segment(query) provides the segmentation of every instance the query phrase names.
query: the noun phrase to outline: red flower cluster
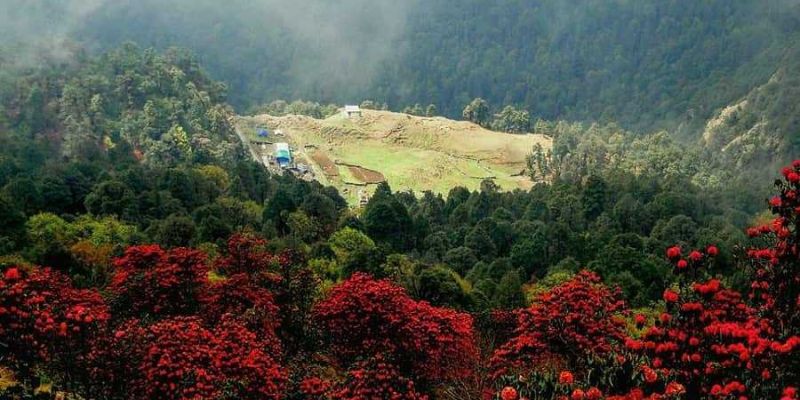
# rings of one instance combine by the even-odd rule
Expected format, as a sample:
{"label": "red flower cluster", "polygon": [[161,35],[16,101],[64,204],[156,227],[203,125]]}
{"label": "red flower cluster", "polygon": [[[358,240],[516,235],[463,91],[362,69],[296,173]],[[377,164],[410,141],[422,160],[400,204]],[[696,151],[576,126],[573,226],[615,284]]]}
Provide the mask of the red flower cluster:
{"label": "red flower cluster", "polygon": [[570,386],[575,383],[574,382],[574,377],[572,373],[568,371],[562,371],[559,375],[559,384],[561,385]]}
{"label": "red flower cluster", "polygon": [[[478,377],[479,358],[472,316],[411,299],[403,288],[359,273],[333,288],[316,306],[317,281],[296,252],[269,253],[265,241],[247,234],[230,238],[227,251],[213,266],[223,277],[210,283],[204,253],[189,249],[164,250],[157,246],[132,246],[115,263],[114,277],[107,289],[114,314],[97,291],[76,289],[65,275],[43,268],[5,268],[0,275],[0,360],[24,380],[39,370],[58,380],[58,371],[68,371],[73,391],[85,398],[220,399],[282,399],[289,393],[300,399],[356,400],[371,399],[427,400],[441,385]],[[501,342],[488,363],[489,384],[476,389],[495,399],[619,400],[796,398],[800,376],[800,160],[783,170],[780,194],[768,201],[776,217],[769,223],[747,230],[754,243],[746,252],[750,279],[748,296],[727,288],[720,279],[696,279],[710,274],[703,267],[720,253],[717,247],[686,251],[676,246],[665,250],[679,282],[664,291],[659,315],[639,314],[631,318],[617,291],[604,287],[596,274],[585,272],[535,298],[530,307],[512,312],[493,312],[492,334]]]}
{"label": "red flower cluster", "polygon": [[[727,288],[717,278],[692,282],[693,277],[707,272],[702,268],[721,252],[715,245],[686,253],[678,246],[667,248],[666,254],[680,278],[678,286],[664,291],[663,297],[666,309],[649,328],[644,314],[634,317],[636,327],[644,330],[640,337],[625,339],[628,357],[640,363],[638,370],[642,386],[620,396],[610,395],[605,399],[727,398],[766,398],[797,399],[795,387],[782,387],[784,382],[797,382],[800,377],[800,357],[796,357],[800,344],[800,250],[800,160],[783,170],[785,180],[779,184],[782,193],[769,201],[776,218],[770,223],[749,229],[747,234],[761,242],[747,251],[752,282],[749,298]],[[562,347],[552,344],[553,339],[572,338],[570,328],[576,317],[560,320],[557,329],[547,330],[549,319],[539,317],[528,327],[529,334],[521,333],[497,351],[492,366],[503,373],[508,369],[518,371],[544,364],[549,368],[565,365],[578,373],[582,370],[569,363],[569,354],[586,346],[581,340]],[[602,398],[602,390],[591,391],[584,382],[576,383],[560,374],[556,385],[571,386],[571,392],[555,398],[564,399]],[[591,332],[612,342],[619,340],[620,335],[610,335],[593,326],[596,321],[613,321],[608,315],[596,316],[589,308],[582,311],[580,321],[590,321]],[[520,386],[547,388],[555,379],[539,374],[527,383],[520,377]],[[609,364],[599,363],[587,368],[594,373],[607,374]],[[581,303],[559,292],[569,305]],[[612,353],[618,356],[625,351],[612,346]],[[535,302],[531,309],[541,307]],[[590,347],[592,353],[602,353]]]}
{"label": "red flower cluster", "polygon": [[[677,293],[670,291],[665,296],[670,313],[646,331],[640,340],[627,340],[628,349],[644,353],[650,357],[653,367],[664,375],[672,377],[687,385],[690,395],[698,397],[707,392],[712,384],[752,367],[750,363],[751,356],[765,352],[770,342],[763,334],[751,309],[745,305],[737,292],[721,288],[719,281],[712,281],[696,284],[679,298]],[[653,370],[645,366],[645,379],[650,383]]]}
{"label": "red flower cluster", "polygon": [[505,387],[501,390],[500,395],[501,400],[517,400],[518,398],[518,394],[517,390],[512,387],[508,386],[506,387]]}
{"label": "red flower cluster", "polygon": [[328,297],[314,308],[313,317],[331,347],[330,354],[342,365],[349,368],[351,377],[372,376],[373,372],[355,372],[366,367],[358,364],[357,360],[372,359],[380,365],[391,363],[393,368],[383,367],[388,371],[395,371],[416,383],[440,382],[469,375],[477,356],[477,351],[471,316],[454,311],[431,306],[426,302],[415,301],[408,296],[404,289],[386,280],[375,280],[368,275],[357,273],[346,281],[333,288]]}
{"label": "red flower cluster", "polygon": [[79,354],[86,349],[93,336],[104,330],[110,317],[109,309],[97,291],[76,289],[65,275],[47,268],[28,271],[17,267],[12,267],[5,270],[0,277],[0,343],[4,343],[2,355],[4,364],[12,364],[18,374],[26,375],[36,362],[46,361],[52,364],[59,364],[58,368],[62,368],[76,361],[75,354]]}
{"label": "red flower cluster", "polygon": [[674,303],[678,301],[679,299],[679,294],[674,291],[670,289],[666,289],[663,294],[663,298],[666,303]]}
{"label": "red flower cluster", "polygon": [[281,346],[276,331],[279,325],[279,310],[270,291],[257,285],[248,275],[238,274],[217,282],[207,284],[203,289],[199,298],[200,304],[200,313],[207,326],[214,326],[221,322],[223,318],[235,318],[242,322],[248,329],[257,334],[259,339],[265,343],[273,354],[280,354]]}
{"label": "red flower cluster", "polygon": [[497,350],[492,358],[492,366],[495,377],[513,372],[525,373],[542,366],[542,360],[555,365],[564,364],[574,371],[583,372],[589,359],[608,357],[621,348],[627,337],[623,315],[627,312],[618,292],[613,291],[602,285],[598,276],[588,271],[583,271],[567,282],[541,295],[535,299],[531,307],[519,311],[515,336]]}
{"label": "red flower cluster", "polygon": [[178,399],[183,400],[220,398],[224,392],[232,398],[251,399],[282,399],[286,380],[285,373],[272,356],[263,351],[265,347],[255,335],[233,319],[225,319],[213,329],[205,328],[201,320],[195,317],[175,317],[142,327],[137,320],[129,321],[116,330],[111,338],[93,351],[89,357],[96,380],[101,383],[105,395],[112,398]]}
{"label": "red flower cluster", "polygon": [[[783,170],[786,180],[779,184],[782,193],[770,200],[770,205],[777,216],[771,223],[748,229],[748,236],[762,239],[762,246],[749,249],[747,253],[752,268],[751,305],[736,291],[725,289],[719,280],[711,279],[704,282],[684,283],[679,291],[665,290],[664,297],[668,312],[638,340],[628,340],[629,349],[648,355],[653,368],[645,367],[645,381],[655,380],[654,368],[663,375],[682,382],[689,398],[714,397],[772,397],[777,389],[770,381],[790,381],[798,379],[796,356],[790,356],[800,345],[798,314],[800,306],[800,265],[797,252],[800,203],[797,194],[800,187],[800,161]],[[674,263],[676,272],[682,272],[690,262],[696,268],[702,267],[705,260],[718,254],[719,250],[710,245],[704,254],[698,250],[689,253],[687,265],[678,246],[667,249],[667,257]],[[753,382],[755,387],[748,387],[741,382]]]}
{"label": "red flower cluster", "polygon": [[207,281],[206,255],[201,252],[193,249],[180,248],[167,251],[156,245],[133,246],[126,250],[124,256],[114,261],[115,272],[108,289],[115,297],[118,312],[139,316],[149,315],[154,316],[188,315],[196,311],[198,294]]}
{"label": "red flower cluster", "polygon": [[254,274],[265,271],[271,266],[279,262],[278,258],[266,249],[266,241],[251,234],[245,234],[239,233],[230,237],[227,243],[227,255],[218,259],[215,264],[215,269],[219,272],[226,275],[232,275],[244,273],[249,274]]}
{"label": "red flower cluster", "polygon": [[304,395],[313,398],[323,398],[329,394],[333,387],[330,381],[316,377],[306,377],[300,384],[300,392]]}
{"label": "red flower cluster", "polygon": [[667,257],[674,264],[676,273],[688,271],[689,267],[700,267],[707,258],[716,256],[719,254],[719,250],[715,245],[711,245],[706,248],[704,252],[700,250],[691,250],[685,259],[683,256],[682,249],[678,246],[674,246],[667,249],[666,253]]}
{"label": "red flower cluster", "polygon": [[800,222],[800,182],[796,179],[800,174],[800,159],[783,169],[784,180],[776,183],[781,193],[770,200],[770,205],[775,216],[771,223],[748,229],[748,235],[753,238],[758,238],[761,246],[755,246],[748,250],[747,254],[751,261],[750,265],[753,276],[751,298],[758,303],[761,312],[775,323],[784,339],[790,336],[800,334],[800,251],[797,246],[800,242],[800,233],[798,229]]}
{"label": "red flower cluster", "polygon": [[236,318],[227,317],[214,328],[214,334],[217,340],[217,350],[219,354],[222,387],[230,391],[233,386],[233,398],[258,400],[267,399],[282,399],[285,393],[286,377],[286,371],[277,363],[280,353],[270,353],[279,344],[276,338],[269,338],[276,343],[266,343],[255,334],[242,325]]}
{"label": "red flower cluster", "polygon": [[362,400],[366,399],[409,400],[429,400],[428,396],[417,391],[414,380],[404,377],[393,362],[378,354],[368,360],[356,363],[348,372],[344,381],[331,391],[330,398],[337,400]]}
{"label": "red flower cluster", "polygon": [[712,396],[719,397],[737,396],[745,394],[746,387],[740,382],[736,381],[732,381],[724,385],[717,384],[711,387],[710,393]]}

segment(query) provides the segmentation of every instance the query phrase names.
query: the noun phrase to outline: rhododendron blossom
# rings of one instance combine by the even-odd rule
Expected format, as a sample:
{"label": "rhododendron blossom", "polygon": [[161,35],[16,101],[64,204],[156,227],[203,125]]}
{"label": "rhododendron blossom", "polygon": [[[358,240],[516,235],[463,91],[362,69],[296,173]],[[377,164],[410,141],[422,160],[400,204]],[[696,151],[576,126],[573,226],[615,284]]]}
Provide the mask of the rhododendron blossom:
{"label": "rhododendron blossom", "polygon": [[187,315],[196,311],[197,300],[200,290],[207,282],[206,255],[199,251],[183,248],[174,249],[167,251],[155,245],[129,247],[122,258],[114,260],[115,272],[108,290],[116,296],[115,302],[119,311],[136,316],[147,314],[154,316],[175,315]]}
{"label": "rhododendron blossom", "polygon": [[274,255],[266,249],[266,240],[257,237],[251,234],[243,234],[239,233],[230,237],[227,243],[227,254],[216,261],[214,267],[220,273],[228,275],[243,274],[255,274],[267,272],[269,267],[279,262],[279,258]]}
{"label": "rhododendron blossom", "polygon": [[574,382],[574,377],[572,373],[568,371],[562,371],[559,375],[559,384],[568,386],[573,384]]}
{"label": "rhododendron blossom", "polygon": [[96,290],[75,289],[67,276],[47,268],[25,271],[17,267],[10,267],[0,277],[0,341],[3,345],[0,355],[4,364],[14,366],[17,373],[25,375],[39,362],[45,361],[61,368],[67,368],[83,355],[95,335],[102,334],[110,317],[109,308]]}
{"label": "rhododendron blossom", "polygon": [[664,291],[663,296],[664,301],[668,303],[674,303],[678,301],[679,297],[678,293],[670,289],[668,289]]}
{"label": "rhododendron blossom", "polygon": [[418,383],[441,381],[463,377],[469,374],[477,356],[477,351],[471,316],[447,309],[434,307],[425,302],[416,301],[410,298],[402,288],[386,280],[375,280],[365,274],[358,273],[332,290],[328,297],[314,308],[314,318],[331,346],[331,355],[344,365],[352,365],[359,359],[381,355],[383,361],[392,363],[403,376]]}
{"label": "rhododendron blossom", "polygon": [[668,248],[666,253],[668,258],[671,259],[676,259],[681,257],[681,252],[682,254],[680,247],[676,246],[675,246]]}
{"label": "rhododendron blossom", "polygon": [[115,398],[181,399],[208,399],[221,397],[223,391],[233,391],[234,398],[249,399],[283,399],[286,378],[285,373],[273,356],[264,352],[264,346],[255,335],[232,318],[227,318],[214,329],[204,327],[201,320],[195,317],[175,317],[145,327],[135,320],[127,322],[114,332],[110,340],[92,353],[91,360],[96,379],[108,396]]}
{"label": "rhododendron blossom", "polygon": [[339,384],[333,389],[328,397],[335,400],[360,400],[367,399],[408,400],[429,400],[430,396],[420,393],[417,389],[414,381],[402,375],[394,363],[387,361],[381,354],[362,362],[357,362],[347,374],[345,381]]}
{"label": "rhododendron blossom", "polygon": [[588,363],[603,360],[610,365],[618,362],[616,354],[623,349],[626,337],[624,316],[627,312],[618,292],[609,289],[600,283],[600,278],[591,272],[583,271],[570,280],[538,296],[530,307],[517,312],[518,321],[512,338],[496,350],[491,360],[494,380],[506,375],[513,376],[521,375],[558,374],[558,367],[569,367],[570,371],[561,377],[566,382],[575,381],[574,373],[579,376],[588,372]]}
{"label": "rhododendron blossom", "polygon": [[500,394],[501,400],[517,400],[518,396],[517,390],[511,387],[506,387],[502,389]]}
{"label": "rhododendron blossom", "polygon": [[251,278],[243,273],[213,283],[209,283],[202,289],[202,293],[199,299],[200,304],[200,314],[208,326],[213,326],[219,323],[224,317],[235,318],[241,321],[263,341],[267,344],[273,353],[278,354],[281,350],[281,346],[275,330],[279,327],[279,310],[270,291],[255,284]]}

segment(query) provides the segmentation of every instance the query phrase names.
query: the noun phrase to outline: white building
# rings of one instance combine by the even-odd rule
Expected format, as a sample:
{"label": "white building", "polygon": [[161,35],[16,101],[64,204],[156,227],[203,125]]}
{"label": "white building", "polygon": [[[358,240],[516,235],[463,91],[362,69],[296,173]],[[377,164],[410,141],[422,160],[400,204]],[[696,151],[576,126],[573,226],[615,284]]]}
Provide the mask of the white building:
{"label": "white building", "polygon": [[362,113],[360,107],[357,105],[345,105],[343,112],[343,114],[346,118],[361,117]]}

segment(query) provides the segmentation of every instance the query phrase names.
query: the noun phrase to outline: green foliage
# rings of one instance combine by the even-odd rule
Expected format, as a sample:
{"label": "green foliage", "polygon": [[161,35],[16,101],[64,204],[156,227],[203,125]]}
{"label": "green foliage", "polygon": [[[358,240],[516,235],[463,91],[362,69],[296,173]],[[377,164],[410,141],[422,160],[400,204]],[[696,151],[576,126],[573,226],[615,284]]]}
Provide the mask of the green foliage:
{"label": "green foliage", "polygon": [[348,227],[346,227],[332,234],[328,242],[336,257],[342,263],[347,264],[358,254],[376,250],[376,244],[364,233]]}
{"label": "green foliage", "polygon": [[426,107],[425,112],[425,116],[429,117],[433,117],[438,115],[438,109],[435,104],[430,104]]}
{"label": "green foliage", "polygon": [[537,143],[534,147],[531,152],[526,158],[526,162],[527,172],[533,182],[542,182],[551,176],[552,171],[550,163],[552,156],[552,154],[550,150],[545,151],[541,144]]}
{"label": "green foliage", "polygon": [[10,202],[4,196],[0,195],[0,253],[9,252],[22,244],[19,240],[24,227],[25,219],[23,213]]}
{"label": "green foliage", "polygon": [[198,230],[192,219],[186,216],[177,214],[173,214],[163,220],[152,224],[149,229],[150,235],[154,237],[157,242],[162,244],[166,247],[187,247],[193,243]]}
{"label": "green foliage", "polygon": [[546,237],[543,235],[531,235],[527,237],[516,240],[510,251],[510,259],[512,264],[525,272],[526,276],[537,275],[541,275],[545,272],[548,265],[548,242]]}
{"label": "green foliage", "polygon": [[[276,100],[267,104],[250,108],[248,111],[249,114],[267,114],[275,116],[282,116],[290,114],[299,115],[303,115],[318,119],[326,118],[337,113],[340,107],[335,104],[329,104],[325,105],[315,102],[299,100],[288,103],[283,100]],[[362,108],[369,109],[377,109],[375,104],[368,100],[362,103]]]}
{"label": "green foliage", "polygon": [[61,141],[60,154],[70,160],[109,161],[109,156],[118,163],[140,160],[152,165],[170,166],[201,161],[234,162],[242,156],[242,149],[230,123],[231,112],[223,103],[225,99],[225,86],[209,79],[201,70],[192,56],[185,52],[170,50],[161,55],[151,50],[142,50],[129,42],[117,49],[95,58],[83,59],[73,68],[57,68],[31,76],[32,84],[19,86],[14,96],[28,98],[26,112],[12,117],[10,124],[24,133],[49,140],[57,138]]}
{"label": "green foliage", "polygon": [[[750,204],[738,193],[748,191],[717,159],[685,147],[664,132],[638,136],[613,124],[533,123],[533,131],[554,137],[554,149],[533,148],[528,161],[528,171],[538,183],[528,191],[503,192],[492,180],[482,180],[477,191],[454,187],[448,194],[393,192],[387,184],[380,184],[364,209],[351,211],[335,189],[285,176],[274,176],[258,164],[241,160],[237,150],[227,146],[231,134],[222,86],[208,79],[189,55],[173,51],[161,55],[127,46],[103,56],[83,60],[70,68],[22,75],[18,84],[2,89],[6,135],[0,135],[0,253],[21,253],[27,260],[62,267],[85,284],[103,284],[110,260],[125,243],[155,242],[167,247],[203,244],[206,248],[222,248],[224,238],[239,231],[260,232],[269,237],[271,250],[291,248],[296,256],[311,259],[315,277],[332,283],[359,270],[397,281],[418,299],[480,312],[489,307],[512,308],[525,304],[524,292],[587,266],[609,283],[618,286],[635,306],[646,306],[661,295],[658,289],[670,284],[663,261],[663,247],[679,243],[687,247],[735,243],[742,238],[741,227],[749,222]],[[494,128],[518,132],[532,130],[525,110],[507,107],[498,114]],[[326,116],[325,107],[305,102],[273,102],[266,111]],[[477,98],[466,108],[464,117],[488,127],[492,115],[487,103]],[[715,266],[730,284],[738,284],[731,254],[721,253]],[[426,100],[410,108],[411,113],[434,115]],[[714,181],[723,190],[707,190]],[[365,107],[381,107],[374,101]]]}
{"label": "green foliage", "polygon": [[443,262],[452,268],[457,272],[466,272],[476,264],[478,260],[473,250],[469,248],[461,246],[448,250],[444,257]]}
{"label": "green foliage", "polygon": [[515,309],[525,306],[525,300],[522,291],[522,283],[518,271],[507,271],[499,281],[492,297],[492,302],[495,307],[501,309]]}
{"label": "green foliage", "polygon": [[412,108],[412,106],[408,106],[403,109],[402,112],[408,114],[416,116],[426,116],[426,112],[422,105],[420,103],[416,103]]}
{"label": "green foliage", "polygon": [[95,215],[115,215],[120,217],[129,218],[135,216],[135,198],[134,194],[123,182],[113,180],[104,182],[96,186],[93,191],[86,196],[85,204],[87,211]]}
{"label": "green foliage", "polygon": [[467,120],[486,127],[490,121],[490,113],[488,103],[484,100],[480,98],[475,98],[462,110],[462,117]]}
{"label": "green foliage", "polygon": [[522,110],[518,110],[511,106],[505,106],[499,113],[495,114],[494,119],[491,124],[492,129],[499,131],[513,133],[526,133],[529,131],[531,122],[529,112]]}
{"label": "green foliage", "polygon": [[26,223],[26,233],[29,258],[44,265],[65,265],[55,263],[68,260],[67,247],[72,240],[73,232],[68,222],[54,214],[46,213],[43,213],[32,216]]}
{"label": "green foliage", "polygon": [[114,217],[95,217],[88,215],[83,215],[73,220],[68,221],[52,213],[40,213],[30,217],[25,225],[25,255],[27,259],[41,265],[56,266],[62,268],[83,283],[99,284],[108,279],[106,275],[113,256],[120,255],[125,248],[142,240],[142,236],[135,227],[124,223]]}
{"label": "green foliage", "polygon": [[289,214],[287,220],[287,225],[291,236],[298,241],[306,243],[312,243],[319,235],[319,226],[304,212],[299,210]]}
{"label": "green foliage", "polygon": [[471,285],[460,277],[453,271],[443,266],[433,266],[435,267],[426,268],[420,272],[417,278],[418,282],[417,290],[415,295],[421,299],[426,300],[435,305],[444,305],[455,306],[463,309],[467,309],[471,307],[473,300],[471,296]]}
{"label": "green foliage", "polygon": [[380,184],[375,193],[368,203],[364,212],[364,222],[368,235],[377,242],[386,244],[396,250],[405,250],[410,244],[410,235],[413,228],[412,221],[405,206],[398,201],[397,197],[392,195],[391,190],[386,182]]}

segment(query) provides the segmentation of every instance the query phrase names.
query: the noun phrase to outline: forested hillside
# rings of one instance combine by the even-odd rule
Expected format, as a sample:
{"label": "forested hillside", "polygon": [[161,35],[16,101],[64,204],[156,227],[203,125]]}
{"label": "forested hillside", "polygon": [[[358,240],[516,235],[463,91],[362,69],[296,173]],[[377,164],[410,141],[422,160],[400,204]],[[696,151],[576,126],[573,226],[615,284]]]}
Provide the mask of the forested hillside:
{"label": "forested hillside", "polygon": [[800,119],[798,77],[800,70],[800,62],[794,61],[783,64],[765,83],[754,88],[739,101],[734,102],[714,116],[707,124],[702,137],[702,144],[720,158],[739,168],[746,168],[761,164],[770,163],[785,154],[790,154],[800,149]]}
{"label": "forested hillside", "polygon": [[[647,395],[693,398],[710,393],[791,393],[796,374],[794,351],[800,347],[796,325],[796,289],[795,260],[786,241],[793,241],[800,162],[784,169],[780,195],[769,200],[779,219],[744,232],[750,222],[764,220],[738,192],[750,190],[704,168],[702,153],[687,153],[664,134],[633,138],[619,127],[540,122],[533,128],[555,136],[552,155],[532,154],[530,163],[548,171],[549,180],[526,191],[503,192],[489,179],[474,191],[455,186],[448,194],[397,192],[382,183],[363,209],[351,209],[334,188],[269,174],[263,167],[244,158],[232,131],[223,86],[208,78],[188,54],[172,51],[161,54],[129,44],[98,57],[82,56],[68,62],[6,70],[3,103],[0,191],[0,394],[12,398],[80,396],[104,399],[183,398],[328,399],[517,399],[519,395],[548,398],[569,392],[573,398],[640,399]],[[680,333],[693,350],[676,350],[661,328]],[[765,366],[778,366],[775,384],[754,383]],[[737,291],[765,290],[761,300],[746,305]],[[747,237],[764,236],[764,249],[740,250]],[[692,364],[705,362],[722,366],[698,378]],[[756,372],[740,373],[746,356],[758,361]],[[763,262],[777,268],[772,276],[752,269]],[[693,319],[697,309],[708,308],[714,320]]]}
{"label": "forested hillside", "polygon": [[[0,1],[0,399],[195,400],[699,400],[799,399],[800,383],[800,160],[785,162],[800,150],[799,4],[796,0],[632,0],[390,1],[378,0],[88,1]],[[338,188],[269,165],[268,144],[280,140],[296,159],[314,154],[333,170],[341,157],[351,174],[372,175],[348,189],[369,187],[369,195],[349,204]],[[506,175],[451,167],[457,155],[469,166],[488,161]],[[348,102],[363,106],[351,116],[336,105]],[[237,117],[236,108],[269,115]]]}
{"label": "forested hillside", "polygon": [[336,8],[317,0],[291,6],[270,1],[228,3],[223,7],[207,1],[193,2],[191,8],[179,1],[156,6],[151,2],[109,2],[98,8],[79,30],[82,39],[105,48],[129,40],[156,46],[184,45],[196,51],[215,77],[231,84],[231,102],[242,108],[278,98],[291,99],[301,98],[340,103],[371,98],[397,109],[417,103],[435,103],[441,112],[454,118],[473,97],[482,97],[497,107],[510,104],[529,110],[533,116],[545,119],[616,121],[633,130],[698,129],[715,111],[747,94],[752,88],[765,83],[781,66],[788,51],[797,41],[800,11],[795,0],[675,1],[582,0],[568,3],[554,0],[525,0],[498,2],[447,0],[432,2],[411,1],[391,6],[386,2],[347,1]]}

